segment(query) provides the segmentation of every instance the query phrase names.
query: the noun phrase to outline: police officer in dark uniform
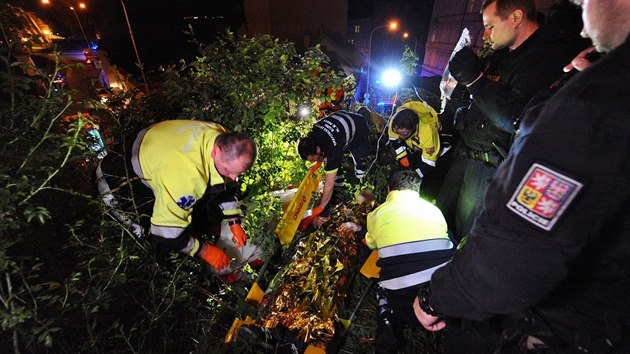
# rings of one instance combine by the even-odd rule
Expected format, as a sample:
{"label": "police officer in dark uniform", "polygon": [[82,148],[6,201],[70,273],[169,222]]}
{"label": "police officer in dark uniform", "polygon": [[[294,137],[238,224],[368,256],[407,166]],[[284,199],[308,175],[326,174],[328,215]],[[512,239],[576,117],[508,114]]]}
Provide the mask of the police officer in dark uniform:
{"label": "police officer in dark uniform", "polygon": [[[579,0],[583,8],[584,29],[581,35],[591,37],[596,49],[608,53],[584,71],[574,76],[545,103],[539,103],[527,109],[510,153],[500,167],[487,192],[485,209],[476,222],[466,244],[450,263],[433,274],[429,288],[423,289],[413,307],[419,320],[429,331],[457,328],[456,317],[468,322],[467,331],[455,338],[447,330],[448,343],[464,343],[468,339],[486,349],[478,352],[514,353],[630,353],[630,193],[630,22],[626,21],[630,10],[630,0]],[[503,334],[493,343],[475,328],[486,328],[497,323]],[[472,352],[473,344],[450,352]]]}
{"label": "police officer in dark uniform", "polygon": [[438,194],[438,206],[444,213],[449,224],[454,226],[457,239],[462,239],[466,235],[483,206],[483,197],[490,180],[509,149],[514,132],[513,124],[527,103],[538,90],[548,87],[561,76],[563,66],[575,55],[553,30],[538,27],[534,0],[485,0],[482,6],[482,15],[486,31],[485,36],[490,38],[494,52],[481,60],[469,47],[465,47],[456,54],[449,64],[449,70],[458,83],[466,86],[472,98],[469,107],[457,110],[455,126],[461,139],[452,155],[454,159]]}

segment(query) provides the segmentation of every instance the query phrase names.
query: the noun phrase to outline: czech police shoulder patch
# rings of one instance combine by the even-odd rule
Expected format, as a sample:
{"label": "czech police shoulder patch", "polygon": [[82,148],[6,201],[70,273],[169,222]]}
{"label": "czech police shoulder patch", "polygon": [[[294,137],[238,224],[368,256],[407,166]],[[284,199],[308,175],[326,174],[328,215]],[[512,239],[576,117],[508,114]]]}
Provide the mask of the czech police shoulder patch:
{"label": "czech police shoulder patch", "polygon": [[571,203],[580,190],[583,186],[583,184],[558,172],[534,162],[522,180],[506,205],[509,209],[529,222],[547,231],[551,229]]}
{"label": "czech police shoulder patch", "polygon": [[194,196],[190,195],[186,195],[179,198],[176,202],[177,205],[183,209],[186,210],[190,209],[195,203],[196,202],[196,198]]}

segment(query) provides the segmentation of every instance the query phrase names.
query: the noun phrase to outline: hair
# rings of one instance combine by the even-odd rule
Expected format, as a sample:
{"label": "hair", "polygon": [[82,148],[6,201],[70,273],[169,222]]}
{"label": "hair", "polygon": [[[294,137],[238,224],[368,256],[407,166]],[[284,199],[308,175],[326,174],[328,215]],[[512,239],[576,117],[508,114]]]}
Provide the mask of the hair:
{"label": "hair", "polygon": [[414,132],[417,127],[419,120],[418,116],[413,110],[409,109],[402,109],[396,113],[392,119],[392,129],[407,129]]}
{"label": "hair", "polygon": [[228,132],[219,135],[216,139],[216,143],[221,149],[225,155],[226,159],[231,160],[236,160],[244,156],[248,157],[248,162],[245,169],[249,169],[253,165],[258,153],[255,141],[249,136],[243,133],[237,132]]}
{"label": "hair", "polygon": [[362,106],[357,110],[357,114],[359,114],[363,116],[366,120],[370,121],[371,116],[371,112],[370,109],[364,106]]}
{"label": "hair", "polygon": [[392,173],[388,181],[388,186],[391,191],[398,190],[410,190],[415,191],[419,193],[422,182],[422,178],[414,171],[408,170],[400,170]]}
{"label": "hair", "polygon": [[533,22],[537,22],[537,13],[535,4],[535,0],[484,0],[481,7],[480,14],[489,6],[494,3],[496,3],[496,12],[498,16],[504,20],[508,18],[511,13],[516,10],[519,9],[523,11],[526,19]]}
{"label": "hair", "polygon": [[298,153],[303,160],[306,160],[309,156],[318,154],[317,153],[317,145],[314,139],[311,135],[307,135],[307,136],[301,139],[300,140],[298,144]]}

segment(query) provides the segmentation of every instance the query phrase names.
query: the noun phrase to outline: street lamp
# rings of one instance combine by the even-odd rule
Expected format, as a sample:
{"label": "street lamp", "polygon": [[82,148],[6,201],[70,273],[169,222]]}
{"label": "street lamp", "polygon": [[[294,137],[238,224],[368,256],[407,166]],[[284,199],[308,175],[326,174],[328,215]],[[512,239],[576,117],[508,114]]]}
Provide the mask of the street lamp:
{"label": "street lamp", "polygon": [[409,37],[413,37],[414,39],[414,53],[416,53],[417,47],[417,37],[409,34],[410,33],[406,32],[403,34],[403,38],[408,39]]}
{"label": "street lamp", "polygon": [[394,31],[396,30],[398,25],[397,22],[392,21],[389,24],[377,27],[373,29],[370,33],[368,45],[368,50],[367,71],[367,90],[365,91],[369,92],[370,83],[371,59],[372,40],[372,36],[373,34],[376,30],[388,27],[390,30]]}
{"label": "street lamp", "polygon": [[[89,41],[84,30],[82,25],[80,21],[77,13],[74,7],[73,6],[69,6],[69,9],[73,12],[78,23],[81,31],[86,42],[87,48],[91,47],[90,46]],[[85,9],[86,7],[84,3],[80,3],[79,6],[80,8]]]}
{"label": "street lamp", "polygon": [[142,78],[144,83],[145,89],[146,94],[149,94],[149,91],[147,81],[144,72],[142,64],[136,45],[131,26],[129,20],[125,4],[123,0],[120,0],[124,13],[129,32],[136,57],[138,62],[137,63],[141,73]]}

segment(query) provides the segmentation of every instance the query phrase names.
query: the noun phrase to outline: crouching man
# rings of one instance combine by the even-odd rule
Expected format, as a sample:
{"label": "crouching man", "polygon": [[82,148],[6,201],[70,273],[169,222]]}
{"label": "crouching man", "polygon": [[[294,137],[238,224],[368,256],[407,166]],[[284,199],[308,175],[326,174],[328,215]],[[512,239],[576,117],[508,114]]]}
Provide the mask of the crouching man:
{"label": "crouching man", "polygon": [[[416,327],[422,325],[415,316],[413,310],[413,302],[419,289],[429,281],[434,271],[446,265],[455,253],[456,247],[449,237],[447,224],[440,210],[434,205],[419,196],[422,180],[414,171],[405,170],[392,173],[388,183],[388,193],[386,201],[367,215],[367,233],[364,241],[369,248],[378,250],[379,259],[377,265],[381,268],[377,293],[379,322],[375,341],[376,353],[397,353],[402,345],[402,330],[405,326]],[[359,225],[345,223],[340,231],[348,229],[360,233],[363,227]]]}
{"label": "crouching man", "polygon": [[239,248],[246,245],[247,236],[241,226],[241,217],[236,184],[237,176],[252,166],[257,154],[256,144],[251,138],[241,133],[229,132],[218,124],[203,121],[183,120],[171,120],[157,123],[139,132],[126,154],[120,155],[110,154],[99,163],[96,174],[98,188],[102,199],[115,217],[130,228],[138,238],[148,233],[152,236],[153,241],[169,249],[178,251],[203,260],[228,282],[236,280],[233,273],[225,274],[230,262],[224,250],[214,245],[199,241],[198,236],[211,232],[216,237],[220,237],[219,227],[223,220],[229,226],[234,244]]}

